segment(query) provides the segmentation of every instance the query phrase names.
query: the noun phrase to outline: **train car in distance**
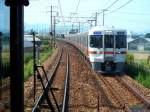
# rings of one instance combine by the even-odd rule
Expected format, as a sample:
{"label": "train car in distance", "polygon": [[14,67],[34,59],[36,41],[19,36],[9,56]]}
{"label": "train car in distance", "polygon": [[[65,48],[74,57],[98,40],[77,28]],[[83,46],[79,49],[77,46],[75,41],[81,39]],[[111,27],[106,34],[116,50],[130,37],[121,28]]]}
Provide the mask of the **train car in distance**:
{"label": "train car in distance", "polygon": [[127,34],[126,30],[112,27],[104,26],[97,26],[92,28],[87,32],[83,33],[71,34],[65,35],[65,41],[66,41],[72,44],[78,48],[88,59],[91,64],[92,68],[98,72],[105,73],[122,73],[124,69],[124,66],[126,54],[126,40]]}

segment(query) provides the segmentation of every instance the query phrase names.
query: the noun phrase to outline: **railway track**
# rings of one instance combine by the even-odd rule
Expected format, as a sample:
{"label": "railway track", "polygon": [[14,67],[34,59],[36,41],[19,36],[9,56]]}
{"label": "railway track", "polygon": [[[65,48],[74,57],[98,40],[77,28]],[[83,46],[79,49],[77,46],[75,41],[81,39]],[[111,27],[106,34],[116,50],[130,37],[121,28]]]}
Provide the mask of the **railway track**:
{"label": "railway track", "polygon": [[134,111],[147,111],[149,110],[149,106],[150,104],[148,100],[143,96],[136,91],[132,86],[128,84],[118,76],[109,77],[99,76],[100,78],[100,80],[102,80],[110,91],[112,92],[110,93],[114,95],[116,99],[115,99],[125,111],[129,112]]}
{"label": "railway track", "polygon": [[150,101],[150,92],[148,88],[146,88],[142,85],[136,81],[134,80],[130,77],[126,75],[125,74],[122,78],[122,80],[123,80],[127,83],[129,84],[136,89],[136,91],[140,93],[141,95],[145,96],[146,99]]}
{"label": "railway track", "polygon": [[[62,52],[60,57],[57,60],[53,70],[51,71],[51,75],[48,75],[51,77],[48,77],[48,83],[45,87],[46,91],[48,91],[48,89],[50,89],[49,92],[47,92],[47,95],[43,92],[41,96],[39,97],[34,106],[32,110],[32,112],[41,111],[54,111],[58,112],[62,111],[66,112],[68,99],[69,81],[69,55],[67,49],[67,47],[63,46],[63,52]],[[51,103],[49,106],[46,99],[45,101],[45,96],[48,97]]]}
{"label": "railway track", "polygon": [[[92,71],[91,74],[95,74],[94,76],[96,77],[95,82],[97,79],[97,86],[99,82],[99,85],[102,86],[102,82],[101,84],[102,81],[104,85],[103,88],[107,88],[104,94],[107,94],[108,96],[111,100],[108,104],[109,104],[110,110],[111,107],[117,110],[129,112],[134,111],[147,111],[149,109],[149,105],[150,105],[149,101],[137,91],[130,85],[128,84],[118,76],[109,77],[105,77],[99,74],[94,73],[94,71]],[[89,99],[85,97],[87,94],[84,93],[84,87],[82,83],[81,89],[82,87],[81,93],[84,95],[79,99],[85,100],[83,101],[85,102],[78,106],[88,107],[88,106],[84,104],[88,104],[86,100]],[[90,63],[86,62],[86,65],[80,62],[81,66],[88,66],[88,68],[86,68],[86,71],[90,72],[88,71],[91,69],[89,64]],[[80,71],[85,72],[83,68],[81,67],[82,70]],[[82,57],[82,61],[84,61],[84,57]],[[104,91],[103,89],[101,92]],[[80,76],[77,77],[80,78]],[[81,72],[80,75],[82,74]],[[85,77],[87,77],[86,75]],[[97,110],[99,110],[98,108]]]}
{"label": "railway track", "polygon": [[[27,106],[26,111],[25,109],[26,112],[47,111],[54,111],[58,112],[60,111],[64,112],[69,111],[69,112],[82,111],[92,111],[90,112],[98,111],[96,112],[115,111],[124,112],[124,111],[128,112],[133,111],[147,111],[149,108],[149,101],[142,96],[136,89],[133,90],[134,86],[130,84],[131,83],[125,84],[126,82],[124,77],[112,76],[114,77],[107,76],[107,77],[100,74],[98,74],[93,70],[91,68],[90,64],[82,54],[82,53],[78,51],[75,47],[68,45],[64,44],[60,46],[62,47],[63,45],[63,52],[61,53],[60,54],[56,60],[52,70],[48,71],[48,75],[46,79],[44,75],[42,75],[43,84],[44,83],[42,88],[41,84],[38,80],[37,84],[36,103],[34,103],[33,98],[27,102],[32,102],[31,104],[29,103],[30,107]],[[31,91],[31,96],[27,98],[33,97],[33,91]],[[44,86],[46,92],[43,92],[43,91]],[[51,105],[50,103],[47,99],[51,100]],[[45,100],[46,96],[48,98]],[[47,102],[49,102],[49,106],[48,104]],[[66,55],[69,54],[69,56]]]}
{"label": "railway track", "polygon": [[[54,101],[53,102],[55,102],[57,109],[59,112],[59,108],[57,103],[52,89],[53,89],[52,86],[53,81],[56,75],[56,72],[60,63],[61,57],[62,59],[63,50],[62,50],[60,55],[58,59],[57,59],[55,64],[51,72],[52,73],[48,75],[50,76],[46,78],[45,76],[46,80],[45,78],[46,83],[45,85],[43,80],[43,87],[42,87],[44,91],[42,93],[38,98],[36,102],[34,108],[33,106],[32,112],[37,112],[35,111],[43,110],[42,105],[42,103],[46,102],[44,100],[46,99],[48,105],[45,106],[48,106],[50,110],[54,111],[56,110],[51,100],[49,96],[49,92],[50,92],[52,96]],[[40,79],[41,81],[42,83],[42,79]]]}
{"label": "railway track", "polygon": [[[93,112],[96,111],[108,111],[116,109],[106,95],[102,87],[101,88],[101,83],[99,83],[95,77],[96,74],[94,73],[89,64],[86,60],[85,62],[85,58],[76,48],[72,47],[69,47],[69,49],[71,56],[70,55],[71,65],[70,64],[71,69],[70,84],[69,101],[68,108],[69,112],[73,112],[84,111],[84,112],[89,111]],[[120,110],[119,108],[118,110]]]}
{"label": "railway track", "polygon": [[128,83],[122,78],[118,76],[115,77],[118,81],[119,82],[123,85],[130,91],[134,94],[134,97],[135,95],[137,99],[141,101],[142,104],[144,104],[143,107],[145,109],[150,109],[150,101],[145,98],[147,97],[144,96],[135,89],[137,88],[131,87],[133,86]]}

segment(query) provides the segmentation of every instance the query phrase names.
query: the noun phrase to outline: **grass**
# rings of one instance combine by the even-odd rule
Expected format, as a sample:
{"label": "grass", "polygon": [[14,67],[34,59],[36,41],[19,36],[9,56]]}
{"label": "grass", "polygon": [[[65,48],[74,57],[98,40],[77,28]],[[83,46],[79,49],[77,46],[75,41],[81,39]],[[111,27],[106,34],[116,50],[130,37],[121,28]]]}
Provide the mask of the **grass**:
{"label": "grass", "polygon": [[125,68],[127,73],[133,78],[143,85],[148,88],[150,88],[150,64],[148,64],[146,59],[144,60],[143,58],[140,62],[140,60],[137,61],[132,54],[128,54],[127,57],[126,62],[126,66]]}
{"label": "grass", "polygon": [[29,53],[24,53],[24,63],[28,63],[33,57],[33,53],[31,52]]}
{"label": "grass", "polygon": [[31,60],[27,63],[24,65],[24,80],[27,80],[29,76],[30,77],[32,74],[33,76],[33,59]]}
{"label": "grass", "polygon": [[[27,80],[32,74],[33,76],[33,52],[29,52],[31,53],[27,52],[27,54],[25,51],[24,56],[24,80]],[[9,51],[9,46],[8,48],[9,44],[9,41],[7,40],[8,41],[3,41],[3,49],[4,47],[2,54],[2,72],[4,75],[9,72],[10,65],[9,61],[10,63],[9,58],[10,60]],[[43,63],[50,55],[53,51],[54,50],[50,49],[49,45],[49,41],[48,43],[49,39],[47,38],[45,38],[41,37],[42,42],[42,46],[41,46],[43,50],[40,52],[40,62]]]}
{"label": "grass", "polygon": [[[25,81],[31,76],[34,74],[33,71],[33,63],[32,54],[26,54],[26,57],[25,62],[26,62],[28,63],[25,63],[24,68],[24,81]],[[43,49],[40,53],[40,60],[39,58],[40,62],[41,63],[42,63],[46,60],[47,60],[48,57],[52,54],[53,50],[54,49],[49,49],[51,48],[47,45],[43,45],[42,48]]]}

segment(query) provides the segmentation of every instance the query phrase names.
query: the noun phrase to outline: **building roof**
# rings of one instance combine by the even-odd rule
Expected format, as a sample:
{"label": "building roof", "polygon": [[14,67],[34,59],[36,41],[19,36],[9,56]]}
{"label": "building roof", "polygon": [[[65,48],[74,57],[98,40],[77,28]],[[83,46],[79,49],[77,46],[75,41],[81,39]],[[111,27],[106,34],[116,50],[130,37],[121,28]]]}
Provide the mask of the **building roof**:
{"label": "building roof", "polygon": [[[24,41],[33,41],[33,36],[31,35],[24,35]],[[39,38],[35,37],[35,41],[41,41]]]}
{"label": "building roof", "polygon": [[134,40],[133,38],[127,38],[127,43],[128,43]]}
{"label": "building roof", "polygon": [[148,38],[138,38],[136,39],[135,39],[131,41],[128,42],[130,43],[134,43],[138,44],[141,43],[139,44],[143,43],[141,44],[150,43],[150,39]]}

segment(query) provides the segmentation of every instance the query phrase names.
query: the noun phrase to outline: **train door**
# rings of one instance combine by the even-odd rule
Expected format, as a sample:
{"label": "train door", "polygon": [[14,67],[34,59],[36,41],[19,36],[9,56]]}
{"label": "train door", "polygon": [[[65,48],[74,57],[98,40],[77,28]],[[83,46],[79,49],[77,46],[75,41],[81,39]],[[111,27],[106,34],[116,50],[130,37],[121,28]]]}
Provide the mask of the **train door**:
{"label": "train door", "polygon": [[115,41],[115,39],[114,41],[115,36],[111,34],[112,35],[104,35],[104,54],[105,58],[112,57],[114,56],[115,48],[115,43],[114,45]]}
{"label": "train door", "polygon": [[116,50],[116,58],[118,62],[124,62],[125,61],[124,58],[125,60],[126,48],[126,34],[123,32],[117,32],[116,39],[115,38],[116,44],[115,42]]}
{"label": "train door", "polygon": [[105,34],[104,37],[104,42],[103,40],[104,44],[104,62],[102,66],[102,70],[106,71],[107,72],[116,70],[115,69],[114,59],[115,51],[115,43],[114,45],[115,41],[115,36],[112,34]]}

